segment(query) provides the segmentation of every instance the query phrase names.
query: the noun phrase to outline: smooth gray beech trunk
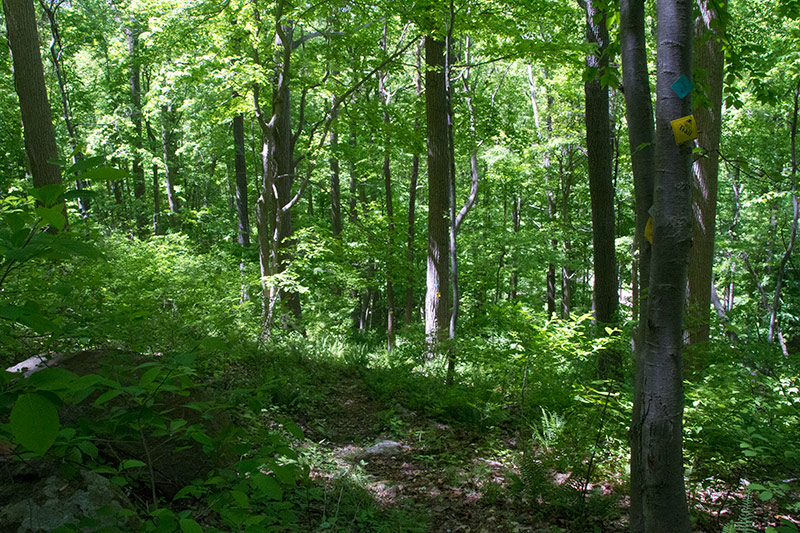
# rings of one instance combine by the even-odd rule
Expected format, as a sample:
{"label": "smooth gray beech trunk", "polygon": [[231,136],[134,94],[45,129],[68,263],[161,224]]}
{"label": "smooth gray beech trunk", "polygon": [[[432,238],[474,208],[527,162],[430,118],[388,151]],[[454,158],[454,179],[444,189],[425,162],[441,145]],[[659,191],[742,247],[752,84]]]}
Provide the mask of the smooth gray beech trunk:
{"label": "smooth gray beech trunk", "polygon": [[[609,38],[605,11],[597,7],[597,0],[586,0],[586,42],[597,47],[586,58],[586,66],[594,70],[594,76],[585,82],[585,117],[592,220],[594,281],[593,296],[595,319],[600,327],[616,324],[619,302],[618,281],[615,242],[614,188],[612,172],[612,150],[608,87],[603,85],[601,79],[608,67],[608,52]],[[621,367],[621,355],[617,350],[610,348],[602,351],[599,356],[600,377],[607,378],[618,375]]]}
{"label": "smooth gray beech trunk", "polygon": [[425,36],[425,92],[427,127],[428,205],[428,239],[425,314],[425,330],[429,343],[434,347],[447,338],[450,318],[449,245],[449,194],[450,152],[448,140],[448,119],[445,77],[445,43],[431,36]]}
{"label": "smooth gray beech trunk", "polygon": [[685,487],[682,448],[683,388],[682,383],[683,321],[692,226],[691,199],[691,159],[694,142],[676,143],[671,122],[692,113],[691,94],[681,99],[671,87],[681,75],[692,76],[692,2],[688,0],[660,0],[657,7],[657,84],[655,176],[653,219],[653,237],[646,319],[638,365],[640,391],[635,396],[631,435],[632,447],[638,455],[637,464],[632,465],[640,474],[631,490],[636,493],[636,505],[641,509],[632,509],[632,524],[647,532],[689,532],[690,526]]}
{"label": "smooth gray beech trunk", "polygon": [[724,65],[724,55],[722,43],[724,28],[716,9],[717,3],[709,0],[696,0],[700,12],[694,24],[695,34],[694,71],[704,75],[695,82],[704,81],[705,95],[708,101],[694,110],[699,136],[698,141],[703,154],[694,162],[694,178],[692,182],[692,205],[694,217],[693,230],[693,241],[690,253],[688,280],[688,315],[687,326],[689,344],[696,345],[708,342],[710,334],[710,311],[713,277],[714,245],[716,226],[716,211],[718,184],[719,153],[722,119],[721,114]]}
{"label": "smooth gray beech trunk", "polygon": [[32,177],[34,187],[61,183],[61,173],[59,167],[49,162],[58,159],[58,152],[44,77],[33,0],[2,0],[12,57],[15,89],[19,99],[22,119],[25,149]]}
{"label": "smooth gray beech trunk", "polygon": [[[655,165],[654,124],[644,28],[645,14],[644,0],[620,0],[621,58],[628,133],[634,179],[635,213],[636,218],[634,238],[638,278],[638,287],[634,286],[636,294],[635,308],[639,314],[633,317],[637,325],[635,329],[633,355],[635,370],[633,420],[639,420],[641,415],[641,401],[644,367],[643,357],[647,302],[650,268],[651,244],[645,237],[645,230],[653,200]],[[644,531],[643,503],[642,494],[643,473],[641,442],[641,424],[632,424],[629,437],[631,446],[631,530],[635,532]]]}

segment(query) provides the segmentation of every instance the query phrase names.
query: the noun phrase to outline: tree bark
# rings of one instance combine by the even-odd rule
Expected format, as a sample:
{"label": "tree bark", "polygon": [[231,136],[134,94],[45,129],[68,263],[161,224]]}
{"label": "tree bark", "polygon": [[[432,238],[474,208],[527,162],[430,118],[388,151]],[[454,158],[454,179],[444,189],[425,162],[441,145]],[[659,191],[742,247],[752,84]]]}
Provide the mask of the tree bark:
{"label": "tree bark", "polygon": [[710,318],[711,288],[713,280],[714,244],[716,224],[716,210],[718,183],[719,153],[721,130],[722,91],[724,67],[724,55],[721,42],[724,30],[723,23],[716,10],[717,3],[710,0],[697,0],[699,15],[695,21],[694,30],[695,45],[694,71],[705,73],[704,85],[708,102],[694,110],[698,133],[698,142],[703,151],[702,156],[694,162],[694,178],[692,182],[693,238],[689,261],[688,302],[688,340],[690,345],[707,344],[710,334]]}
{"label": "tree bark", "polygon": [[[274,275],[284,272],[290,261],[293,230],[291,209],[298,197],[292,198],[292,187],[294,175],[293,136],[291,127],[290,80],[292,45],[292,25],[283,20],[284,1],[278,1],[275,12],[275,79],[273,87],[272,114],[269,123],[260,118],[259,122],[264,137],[262,198],[259,199],[257,214],[262,276],[269,272]],[[302,317],[299,294],[275,285],[269,287],[263,286],[265,303],[264,332],[269,333],[274,322],[275,311],[278,301],[284,303],[298,325]],[[265,265],[268,255],[265,249],[266,242],[261,235],[271,225],[272,235],[269,247],[271,265]],[[257,93],[254,95],[257,114],[261,116]],[[284,326],[288,326],[288,317],[284,315],[282,322]],[[266,221],[268,214],[272,219]]]}
{"label": "tree bark", "polygon": [[[603,85],[601,80],[608,67],[608,51],[609,39],[605,10],[597,8],[597,0],[586,0],[586,42],[597,47],[586,58],[586,65],[596,73],[585,84],[585,115],[588,161],[588,170],[591,202],[594,276],[593,295],[595,318],[600,329],[605,326],[613,326],[617,320],[619,298],[615,243],[614,189],[612,171],[612,153],[608,87]],[[613,348],[602,350],[599,356],[599,370],[601,378],[618,377],[621,366],[621,353]]]}
{"label": "tree bark", "polygon": [[248,208],[248,198],[246,168],[245,148],[244,141],[244,117],[241,112],[233,117],[234,164],[235,184],[235,203],[237,215],[238,237],[238,241],[241,246],[246,248],[250,246],[250,226]]}
{"label": "tree bark", "polygon": [[798,162],[796,151],[796,140],[798,121],[798,106],[800,98],[800,77],[798,79],[793,98],[793,112],[790,124],[791,187],[792,219],[789,241],[780,262],[776,276],[776,285],[771,308],[768,336],[768,342],[772,343],[777,334],[784,355],[789,356],[788,351],[782,336],[779,324],[778,314],[781,301],[780,297],[786,270],[786,266],[790,259],[796,240],[800,215],[800,206],[798,202],[797,181]]}
{"label": "tree bark", "polygon": [[562,204],[561,205],[561,223],[563,236],[564,262],[561,269],[561,319],[570,319],[574,282],[573,278],[575,273],[570,266],[573,254],[570,236],[573,231],[570,214],[570,202],[574,165],[574,147],[568,146],[563,148],[559,162],[560,183]]}
{"label": "tree bark", "polygon": [[[175,182],[177,175],[177,164],[174,129],[174,111],[171,104],[166,104],[161,106],[161,134],[162,156],[164,163],[168,205],[170,211],[173,215],[178,212],[180,208],[178,198],[175,191]],[[243,121],[242,123],[242,136],[243,134]]]}
{"label": "tree bark", "polygon": [[[644,27],[645,15],[644,0],[621,0],[620,9],[622,70],[626,108],[626,117],[634,180],[635,218],[635,265],[634,307],[636,311],[633,318],[635,323],[633,349],[634,371],[634,402],[632,420],[637,421],[641,416],[643,380],[644,376],[644,335],[647,325],[647,300],[650,275],[651,243],[645,236],[645,230],[653,203],[655,172],[655,141],[653,115]],[[632,423],[629,437],[631,452],[631,531],[636,532],[644,531],[644,521],[642,491],[644,480],[641,443],[641,425]]]}
{"label": "tree bark", "polygon": [[641,505],[641,519],[634,519],[642,531],[688,532],[690,527],[685,488],[682,449],[683,388],[682,381],[683,313],[685,307],[689,249],[691,244],[691,157],[693,143],[676,144],[670,121],[689,115],[692,111],[690,94],[682,99],[673,91],[672,84],[682,75],[690,76],[692,71],[692,4],[690,0],[664,0],[658,3],[656,143],[653,237],[645,341],[641,357],[641,394],[634,397],[636,418],[632,421],[632,446],[638,449],[641,478],[631,490],[637,492],[637,505]]}
{"label": "tree bark", "polygon": [[[330,191],[331,205],[331,220],[332,234],[334,238],[338,238],[343,230],[341,210],[340,171],[338,155],[338,134],[335,124],[331,126],[331,129],[329,136],[330,150],[331,155],[329,160],[330,174]],[[338,116],[338,107],[333,110],[333,120],[335,121]]]}
{"label": "tree bark", "polygon": [[134,184],[134,208],[137,227],[140,231],[144,229],[146,224],[145,208],[144,204],[145,190],[144,169],[142,165],[142,130],[141,87],[141,68],[139,56],[139,36],[141,32],[135,17],[131,16],[128,26],[122,29],[126,37],[129,56],[129,84],[131,99],[131,112],[130,116],[134,131],[131,146],[133,152],[132,173]]}
{"label": "tree bark", "polygon": [[[385,128],[384,139],[384,150],[383,171],[387,225],[386,264],[385,270],[386,280],[387,315],[387,351],[394,349],[395,339],[394,321],[395,315],[395,302],[392,278],[393,274],[392,263],[392,254],[394,246],[394,220],[391,174],[391,151],[390,118],[388,110],[391,99],[391,94],[387,86],[388,72],[378,72],[379,92],[383,109],[383,119]],[[385,53],[387,46],[387,27],[385,25],[382,44]]]}
{"label": "tree bark", "polygon": [[162,235],[161,216],[161,206],[160,187],[158,175],[158,167],[154,164],[152,168],[152,181],[153,203],[153,215],[152,219],[153,223],[153,229],[154,235]]}
{"label": "tree bark", "polygon": [[34,188],[61,183],[61,173],[58,166],[49,162],[58,159],[58,152],[44,76],[34,8],[32,0],[3,0],[3,4],[10,48],[11,48],[15,89],[19,99],[23,127],[25,150],[32,177]]}
{"label": "tree bark", "polygon": [[439,343],[447,338],[450,315],[449,300],[449,244],[448,233],[450,157],[448,138],[448,119],[445,77],[445,43],[431,36],[425,36],[425,55],[426,65],[425,82],[428,181],[428,239],[425,316],[425,329],[429,344],[435,349]]}
{"label": "tree bark", "polygon": [[[56,77],[58,85],[63,117],[72,153],[71,157],[73,164],[83,160],[83,154],[78,143],[77,134],[68,97],[62,59],[63,48],[56,18],[56,13],[61,4],[52,1],[48,4],[42,3],[42,7],[48,19],[51,36],[51,40],[49,48],[51,60]],[[90,205],[90,201],[85,197],[79,197],[77,201],[82,218],[87,218]],[[81,190],[86,186],[82,179],[76,177],[76,187]]]}

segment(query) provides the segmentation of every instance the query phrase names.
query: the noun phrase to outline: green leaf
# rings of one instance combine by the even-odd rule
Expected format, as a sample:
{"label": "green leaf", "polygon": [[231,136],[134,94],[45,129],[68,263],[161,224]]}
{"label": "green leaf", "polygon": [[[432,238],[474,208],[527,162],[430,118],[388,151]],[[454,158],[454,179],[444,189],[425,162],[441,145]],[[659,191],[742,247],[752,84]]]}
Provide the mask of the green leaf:
{"label": "green leaf", "polygon": [[195,521],[192,519],[183,518],[179,522],[182,533],[202,533],[203,531],[202,527]]}
{"label": "green leaf", "polygon": [[81,176],[82,179],[86,179],[100,181],[112,180],[114,181],[123,179],[127,177],[128,173],[123,170],[117,168],[106,166],[100,166],[86,171]]}
{"label": "green leaf", "polygon": [[275,475],[280,482],[284,484],[295,484],[297,480],[296,470],[293,465],[279,465],[275,464],[273,468]]}
{"label": "green leaf", "polygon": [[92,442],[88,441],[80,441],[78,444],[78,448],[86,455],[94,459],[96,459],[98,455],[98,450],[96,446]]}
{"label": "green leaf", "polygon": [[284,429],[285,429],[293,436],[297,439],[300,440],[304,439],[304,435],[302,429],[294,423],[290,421],[286,421],[283,425]]}
{"label": "green leaf", "polygon": [[249,507],[249,499],[247,495],[243,492],[238,490],[232,490],[230,493],[232,498],[239,506],[244,507]]}
{"label": "green leaf", "polygon": [[30,195],[46,207],[51,207],[55,205],[63,194],[65,190],[64,186],[60,184],[52,184],[34,188],[30,193]]}
{"label": "green leaf", "polygon": [[19,323],[30,328],[39,333],[46,333],[55,330],[55,324],[39,314],[38,308],[34,303],[26,304],[25,306],[7,305],[0,305],[0,318]]}
{"label": "green leaf", "polygon": [[173,498],[173,500],[177,500],[191,496],[195,498],[199,498],[202,494],[202,489],[195,485],[187,485],[179,491]]}
{"label": "green leaf", "polygon": [[278,481],[272,476],[261,473],[251,476],[251,481],[256,490],[263,494],[268,498],[272,500],[279,501],[283,499],[283,492]]}
{"label": "green leaf", "polygon": [[38,206],[35,210],[36,214],[48,225],[60,231],[63,230],[66,224],[66,219],[63,212],[64,210],[64,203],[60,204],[57,204],[51,207]]}
{"label": "green leaf", "polygon": [[55,368],[45,368],[31,375],[28,381],[29,386],[42,390],[48,390],[50,391],[68,389],[79,377],[72,372],[65,369]]}
{"label": "green leaf", "polygon": [[124,460],[120,463],[119,470],[120,471],[131,468],[143,467],[147,464],[142,461],[134,459],[128,459]]}
{"label": "green leaf", "polygon": [[93,199],[99,195],[96,191],[85,189],[79,190],[72,190],[65,193],[62,197],[63,201],[68,201],[78,199],[84,199],[88,200]]}
{"label": "green leaf", "polygon": [[36,393],[22,394],[17,400],[10,415],[10,430],[18,443],[36,453],[42,455],[52,446],[59,432],[60,423],[56,406],[43,395]]}
{"label": "green leaf", "polygon": [[221,339],[217,337],[206,337],[200,342],[200,346],[205,349],[209,350],[222,351],[226,351],[228,348],[227,344]]}
{"label": "green leaf", "polygon": [[68,173],[76,173],[80,171],[93,168],[98,167],[105,162],[105,156],[93,156],[95,157],[86,158],[82,160],[77,162],[71,166],[65,171]]}
{"label": "green leaf", "polygon": [[145,388],[151,383],[152,383],[161,371],[161,366],[155,366],[146,371],[142,376],[139,383],[139,387]]}
{"label": "green leaf", "polygon": [[772,499],[774,495],[772,491],[766,490],[768,491],[765,491],[761,492],[759,496],[762,501],[766,501]]}
{"label": "green leaf", "polygon": [[109,390],[101,395],[93,404],[94,407],[99,407],[103,405],[103,404],[120,395],[125,391],[121,390]]}

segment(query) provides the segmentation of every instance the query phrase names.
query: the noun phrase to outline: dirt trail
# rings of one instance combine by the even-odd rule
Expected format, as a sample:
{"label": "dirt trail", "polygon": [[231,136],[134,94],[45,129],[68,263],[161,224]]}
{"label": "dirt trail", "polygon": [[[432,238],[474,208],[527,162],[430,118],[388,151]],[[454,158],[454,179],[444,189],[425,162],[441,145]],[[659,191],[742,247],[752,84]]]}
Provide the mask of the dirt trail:
{"label": "dirt trail", "polygon": [[[409,412],[396,413],[386,409],[370,398],[363,382],[357,378],[346,378],[335,387],[329,408],[330,412],[319,431],[312,431],[311,437],[331,453],[340,472],[358,472],[363,486],[382,509],[404,509],[430,516],[430,532],[449,532],[540,531],[530,525],[536,522],[526,509],[515,507],[503,497],[512,470],[511,465],[489,455],[477,442],[479,437],[424,418]],[[312,477],[331,479],[330,474],[312,471]]]}

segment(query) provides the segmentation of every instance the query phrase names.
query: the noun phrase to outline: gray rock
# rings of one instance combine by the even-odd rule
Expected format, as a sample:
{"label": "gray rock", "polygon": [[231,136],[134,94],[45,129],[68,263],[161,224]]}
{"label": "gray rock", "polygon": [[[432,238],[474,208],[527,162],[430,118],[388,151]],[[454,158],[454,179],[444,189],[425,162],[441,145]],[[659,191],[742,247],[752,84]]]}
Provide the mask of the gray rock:
{"label": "gray rock", "polygon": [[93,525],[84,524],[80,531],[93,531],[114,526],[126,531],[135,529],[139,519],[132,513],[120,517],[120,511],[134,508],[121,489],[102,476],[91,471],[82,470],[74,479],[67,481],[56,475],[50,476],[31,487],[17,498],[0,510],[0,524],[3,524],[3,531],[15,531],[22,533],[52,530],[64,525],[78,525],[83,519],[92,519]]}
{"label": "gray rock", "polygon": [[390,440],[383,440],[368,448],[362,453],[362,457],[387,456],[401,452],[403,449],[403,444]]}

